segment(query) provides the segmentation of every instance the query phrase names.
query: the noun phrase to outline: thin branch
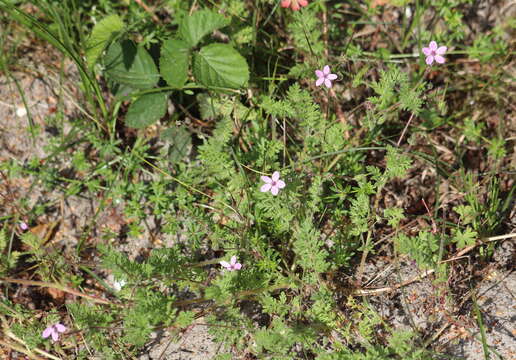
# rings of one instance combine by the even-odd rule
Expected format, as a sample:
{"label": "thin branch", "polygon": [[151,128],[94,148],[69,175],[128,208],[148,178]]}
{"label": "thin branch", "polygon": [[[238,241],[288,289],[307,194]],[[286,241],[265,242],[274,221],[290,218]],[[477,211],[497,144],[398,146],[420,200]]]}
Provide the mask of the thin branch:
{"label": "thin branch", "polygon": [[[430,269],[425,271],[419,275],[414,277],[413,278],[392,286],[390,286],[374,289],[356,289],[351,292],[351,295],[360,296],[374,296],[389,292],[391,292],[400,288],[421,280],[426,277],[434,273],[435,273],[436,269]],[[440,264],[456,260],[462,257],[469,252],[479,245],[485,244],[485,242],[480,241],[473,245],[466,247],[461,250],[454,256],[449,259],[438,262]],[[516,233],[512,233],[510,234],[497,236],[486,238],[487,242],[491,242],[516,237]]]}
{"label": "thin branch", "polygon": [[141,0],[135,0],[136,3],[140,6],[147,12],[151,15],[152,19],[155,23],[159,23],[160,21],[160,20],[148,6]]}

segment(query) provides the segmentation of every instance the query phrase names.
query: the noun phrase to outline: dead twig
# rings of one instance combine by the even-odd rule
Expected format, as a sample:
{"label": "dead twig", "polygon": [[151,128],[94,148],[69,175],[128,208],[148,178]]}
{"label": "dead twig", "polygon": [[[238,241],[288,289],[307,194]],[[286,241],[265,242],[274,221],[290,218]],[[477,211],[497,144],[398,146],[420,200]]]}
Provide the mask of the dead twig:
{"label": "dead twig", "polygon": [[58,284],[47,282],[20,279],[4,278],[0,278],[0,282],[10,283],[14,283],[29,286],[35,286],[51,288],[57,289],[77,296],[85,298],[97,303],[109,305],[113,305],[113,303],[107,300],[83,293],[69,287]]}
{"label": "dead twig", "polygon": [[398,148],[400,144],[411,122],[414,116],[414,113],[411,113],[411,115],[403,130],[397,143],[396,145]]}
{"label": "dead twig", "polygon": [[[356,289],[351,292],[351,295],[360,296],[372,296],[379,295],[384,293],[391,292],[400,288],[421,280],[426,277],[432,274],[437,270],[433,269],[430,269],[425,271],[419,275],[414,277],[413,278],[392,286],[390,286],[374,289]],[[439,262],[440,264],[456,260],[462,257],[468,253],[476,247],[485,243],[485,242],[480,241],[477,243],[464,248],[458,252],[452,257],[446,260]],[[496,236],[488,238],[486,242],[490,242],[512,238],[516,237],[516,233],[509,234]]]}
{"label": "dead twig", "polygon": [[151,15],[152,20],[156,23],[159,23],[160,21],[159,19],[147,5],[141,0],[135,0],[135,2],[147,12]]}

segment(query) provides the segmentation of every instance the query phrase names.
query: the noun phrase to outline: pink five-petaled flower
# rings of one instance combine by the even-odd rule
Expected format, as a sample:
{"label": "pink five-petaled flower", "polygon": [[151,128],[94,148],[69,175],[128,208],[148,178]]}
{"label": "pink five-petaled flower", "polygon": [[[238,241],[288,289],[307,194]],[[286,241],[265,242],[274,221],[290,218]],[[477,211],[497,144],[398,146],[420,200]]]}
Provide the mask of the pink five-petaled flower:
{"label": "pink five-petaled flower", "polygon": [[436,42],[432,40],[429,44],[429,47],[423,47],[422,50],[424,54],[426,57],[426,64],[430,65],[433,63],[434,59],[437,63],[442,64],[445,62],[445,58],[442,55],[446,54],[447,48],[448,47],[444,46],[438,47]]}
{"label": "pink five-petaled flower", "polygon": [[237,260],[236,256],[232,256],[230,261],[229,263],[225,261],[220,261],[220,263],[225,269],[229,271],[240,270],[242,266],[242,264],[238,263]]}
{"label": "pink five-petaled flower", "polygon": [[281,3],[281,7],[286,8],[291,7],[292,10],[296,11],[300,9],[302,7],[304,7],[308,5],[308,1],[306,0],[282,0]]}
{"label": "pink five-petaled flower", "polygon": [[324,66],[323,70],[315,70],[315,73],[318,78],[316,81],[316,86],[320,86],[324,83],[327,88],[331,88],[332,87],[332,83],[331,81],[335,80],[339,77],[335,74],[330,73],[330,68],[328,65]]}
{"label": "pink five-petaled flower", "polygon": [[270,191],[273,195],[277,195],[279,191],[279,189],[281,189],[285,187],[285,182],[279,179],[280,175],[278,171],[275,171],[272,175],[272,177],[265,176],[261,176],[261,178],[265,183],[265,184],[261,186],[260,191],[262,192],[266,192]]}
{"label": "pink five-petaled flower", "polygon": [[56,323],[56,324],[48,326],[42,333],[42,337],[46,339],[50,336],[51,336],[54,342],[58,341],[59,337],[59,333],[63,333],[67,330],[65,326],[59,323]]}

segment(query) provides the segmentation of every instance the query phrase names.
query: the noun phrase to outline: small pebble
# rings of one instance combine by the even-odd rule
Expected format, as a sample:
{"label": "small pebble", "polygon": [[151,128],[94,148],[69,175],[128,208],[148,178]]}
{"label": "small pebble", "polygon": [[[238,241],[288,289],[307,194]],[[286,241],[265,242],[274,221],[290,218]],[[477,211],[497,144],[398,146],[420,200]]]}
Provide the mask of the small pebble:
{"label": "small pebble", "polygon": [[19,117],[23,117],[27,115],[27,111],[25,107],[24,107],[21,106],[16,109],[16,115]]}

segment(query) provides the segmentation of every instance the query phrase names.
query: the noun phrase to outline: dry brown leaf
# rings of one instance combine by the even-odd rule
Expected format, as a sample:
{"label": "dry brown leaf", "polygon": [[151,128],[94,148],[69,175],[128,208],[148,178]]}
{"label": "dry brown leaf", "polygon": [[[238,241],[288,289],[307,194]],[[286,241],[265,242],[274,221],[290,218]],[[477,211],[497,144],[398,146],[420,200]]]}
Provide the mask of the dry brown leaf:
{"label": "dry brown leaf", "polygon": [[64,301],[65,293],[64,291],[58,289],[52,288],[51,289],[50,287],[45,289],[50,296],[55,300],[59,302],[63,302]]}

